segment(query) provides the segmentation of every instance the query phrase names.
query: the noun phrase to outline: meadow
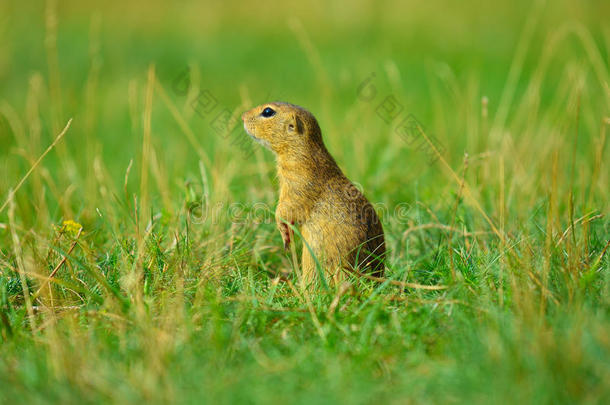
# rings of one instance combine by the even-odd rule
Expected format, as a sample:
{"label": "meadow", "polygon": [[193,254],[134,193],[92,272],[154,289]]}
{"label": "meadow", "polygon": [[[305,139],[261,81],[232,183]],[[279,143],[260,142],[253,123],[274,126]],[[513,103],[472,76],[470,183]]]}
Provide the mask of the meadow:
{"label": "meadow", "polygon": [[[608,165],[610,126],[610,2],[600,0],[425,2],[421,1],[205,2],[103,2],[4,0],[0,4],[0,403],[417,403],[598,404],[610,402],[610,170]],[[355,277],[340,285],[301,289],[294,252],[284,251],[273,217],[278,192],[274,157],[245,134],[238,116],[253,106],[276,99],[304,106],[318,118],[327,147],[348,176],[375,205],[383,223],[388,251],[385,279],[381,283]]]}

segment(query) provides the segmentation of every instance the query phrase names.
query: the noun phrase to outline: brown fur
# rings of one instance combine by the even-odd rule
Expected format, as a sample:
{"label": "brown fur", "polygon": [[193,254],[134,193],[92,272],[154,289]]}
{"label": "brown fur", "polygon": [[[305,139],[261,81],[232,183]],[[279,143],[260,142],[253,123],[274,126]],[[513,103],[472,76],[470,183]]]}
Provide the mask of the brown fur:
{"label": "brown fur", "polygon": [[[376,276],[382,276],[384,269],[385,242],[382,226],[372,206],[363,194],[348,180],[324,145],[318,123],[312,114],[299,106],[286,103],[274,102],[256,107],[242,115],[246,132],[276,154],[280,191],[279,201],[276,211],[276,221],[287,249],[293,234],[286,223],[299,225],[304,242],[302,254],[303,277],[305,282],[311,282],[317,278],[316,264],[306,244],[322,266],[328,279],[335,282],[342,278],[342,269],[356,267],[361,271],[369,271]],[[263,117],[261,112],[268,107],[275,111],[275,116]]]}

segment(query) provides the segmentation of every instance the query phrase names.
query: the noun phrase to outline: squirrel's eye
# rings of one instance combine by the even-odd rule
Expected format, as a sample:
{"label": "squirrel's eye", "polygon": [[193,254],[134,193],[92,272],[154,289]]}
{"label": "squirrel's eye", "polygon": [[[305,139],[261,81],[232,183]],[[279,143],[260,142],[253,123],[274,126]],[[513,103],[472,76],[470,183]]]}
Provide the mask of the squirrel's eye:
{"label": "squirrel's eye", "polygon": [[267,118],[272,116],[275,115],[276,111],[269,107],[266,107],[262,112],[261,114],[262,116]]}

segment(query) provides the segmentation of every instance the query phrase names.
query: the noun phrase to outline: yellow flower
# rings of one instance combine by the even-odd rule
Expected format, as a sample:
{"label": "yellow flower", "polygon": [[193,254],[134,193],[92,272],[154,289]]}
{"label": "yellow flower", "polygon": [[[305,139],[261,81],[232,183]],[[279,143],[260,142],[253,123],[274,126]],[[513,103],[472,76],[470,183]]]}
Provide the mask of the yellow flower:
{"label": "yellow flower", "polygon": [[76,222],[72,220],[64,220],[62,224],[62,231],[66,233],[73,237],[77,235],[79,231],[83,228],[81,224]]}

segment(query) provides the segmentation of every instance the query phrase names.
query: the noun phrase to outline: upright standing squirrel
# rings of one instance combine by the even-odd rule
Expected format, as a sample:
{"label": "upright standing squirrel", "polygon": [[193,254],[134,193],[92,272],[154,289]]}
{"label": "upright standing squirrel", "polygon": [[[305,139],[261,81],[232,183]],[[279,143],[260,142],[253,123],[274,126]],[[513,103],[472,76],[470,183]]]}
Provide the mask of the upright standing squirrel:
{"label": "upright standing squirrel", "polygon": [[385,248],[383,227],[371,204],[361,192],[348,180],[324,145],[320,128],[314,116],[302,107],[282,102],[273,102],[253,108],[242,115],[246,132],[257,141],[274,152],[276,156],[280,190],[279,202],[276,211],[276,221],[286,248],[290,245],[293,233],[290,225],[299,225],[303,240],[302,261],[303,280],[307,283],[317,280],[316,258],[321,266],[327,279],[335,283],[342,278],[344,270],[368,271],[375,276],[383,276]]}

